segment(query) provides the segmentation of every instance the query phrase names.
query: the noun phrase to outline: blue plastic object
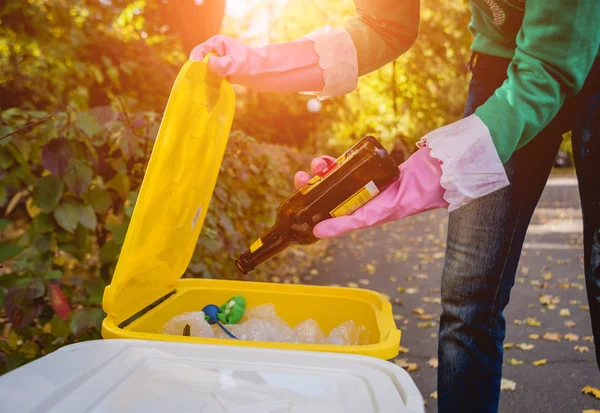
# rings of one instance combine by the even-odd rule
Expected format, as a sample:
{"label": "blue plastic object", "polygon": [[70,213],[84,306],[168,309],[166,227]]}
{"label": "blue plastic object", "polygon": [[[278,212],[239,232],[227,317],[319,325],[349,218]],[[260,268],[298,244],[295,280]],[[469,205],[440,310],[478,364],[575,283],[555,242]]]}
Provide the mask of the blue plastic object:
{"label": "blue plastic object", "polygon": [[220,313],[220,308],[213,304],[211,304],[206,306],[201,310],[204,312],[205,316],[207,322],[212,325],[216,324],[229,336],[234,339],[239,340],[221,324],[216,316]]}

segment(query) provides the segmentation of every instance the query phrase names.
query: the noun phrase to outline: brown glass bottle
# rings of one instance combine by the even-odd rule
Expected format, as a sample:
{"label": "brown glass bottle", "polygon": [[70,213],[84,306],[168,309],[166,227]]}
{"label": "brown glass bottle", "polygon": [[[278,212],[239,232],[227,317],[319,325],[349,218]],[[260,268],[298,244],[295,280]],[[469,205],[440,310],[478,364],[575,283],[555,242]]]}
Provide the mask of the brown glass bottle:
{"label": "brown glass bottle", "polygon": [[243,275],[254,270],[257,266],[271,258],[292,244],[311,244],[319,240],[313,233],[313,229],[319,222],[334,217],[349,215],[368,202],[399,177],[399,170],[397,165],[381,144],[373,136],[366,136],[325,169],[313,177],[308,183],[282,202],[278,209],[275,224],[235,261],[238,268]]}

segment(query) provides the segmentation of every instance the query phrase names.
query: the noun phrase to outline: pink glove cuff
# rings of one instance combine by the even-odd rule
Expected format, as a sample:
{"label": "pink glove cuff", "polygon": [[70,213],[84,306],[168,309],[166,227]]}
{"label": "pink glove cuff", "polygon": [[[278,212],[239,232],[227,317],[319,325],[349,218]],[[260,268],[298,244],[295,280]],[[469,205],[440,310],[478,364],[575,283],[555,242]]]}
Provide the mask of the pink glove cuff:
{"label": "pink glove cuff", "polygon": [[323,72],[324,86],[321,92],[304,92],[316,95],[322,100],[333,97],[342,96],[352,91],[357,87],[358,75],[358,65],[357,52],[351,37],[348,32],[328,26],[326,26],[304,37],[314,42],[314,49],[319,58],[319,65]]}

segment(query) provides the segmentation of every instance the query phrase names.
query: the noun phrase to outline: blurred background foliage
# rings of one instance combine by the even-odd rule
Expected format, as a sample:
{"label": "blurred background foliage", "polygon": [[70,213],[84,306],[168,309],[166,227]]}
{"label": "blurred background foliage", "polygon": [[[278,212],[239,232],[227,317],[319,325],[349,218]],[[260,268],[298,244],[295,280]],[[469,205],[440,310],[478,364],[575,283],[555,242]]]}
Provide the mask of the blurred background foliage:
{"label": "blurred background foliage", "polygon": [[[326,24],[340,27],[355,10],[351,0],[5,0],[0,3],[0,137],[13,134],[0,142],[0,355],[0,374],[68,343],[98,337],[103,316],[101,301],[104,288],[110,282],[168,96],[177,72],[195,45],[218,33],[233,36],[255,46],[296,39]],[[397,148],[402,160],[424,133],[460,117],[468,83],[465,65],[471,38],[467,28],[469,17],[468,1],[423,0],[420,36],[414,47],[398,60],[361,79],[356,92],[325,102],[317,114],[307,110],[308,97],[296,94],[261,94],[237,87],[236,117],[215,193],[187,277],[237,278],[232,259],[272,223],[278,203],[292,192],[293,171],[308,167],[312,154],[339,154],[367,133],[377,136],[388,149]],[[327,245],[322,241],[309,248],[293,248],[253,274],[254,279],[298,283],[310,280],[306,270]]]}

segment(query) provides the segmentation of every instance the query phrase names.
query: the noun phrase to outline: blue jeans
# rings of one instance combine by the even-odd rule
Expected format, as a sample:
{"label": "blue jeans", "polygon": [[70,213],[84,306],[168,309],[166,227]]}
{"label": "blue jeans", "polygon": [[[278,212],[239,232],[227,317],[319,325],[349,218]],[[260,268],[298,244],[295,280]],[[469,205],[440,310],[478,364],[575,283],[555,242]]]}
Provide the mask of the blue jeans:
{"label": "blue jeans", "polygon": [[[446,256],[442,277],[442,311],[439,334],[438,403],[440,413],[489,413],[498,411],[506,323],[502,312],[508,303],[527,229],[554,162],[563,134],[572,129],[572,140],[584,221],[584,250],[586,283],[597,357],[600,366],[600,81],[600,65],[597,60],[583,88],[578,95],[567,100],[558,115],[534,140],[516,152],[505,165],[511,186],[474,201],[451,213],[449,219]],[[509,60],[479,54],[469,65],[472,74],[464,116],[471,115],[477,107],[484,103],[505,80]]]}

